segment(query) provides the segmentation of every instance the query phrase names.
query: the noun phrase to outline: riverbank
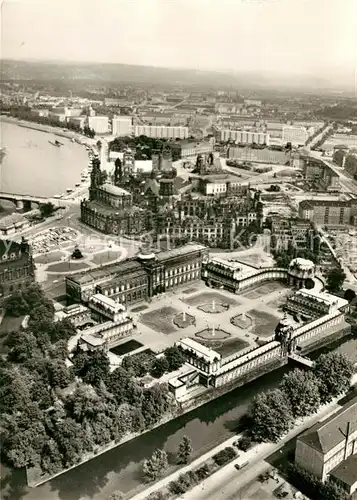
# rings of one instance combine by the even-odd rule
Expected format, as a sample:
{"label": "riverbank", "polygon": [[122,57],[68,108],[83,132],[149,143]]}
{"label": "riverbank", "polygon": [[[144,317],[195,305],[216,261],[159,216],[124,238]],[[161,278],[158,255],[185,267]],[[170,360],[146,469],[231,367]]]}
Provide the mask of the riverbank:
{"label": "riverbank", "polygon": [[[25,194],[46,197],[55,197],[59,199],[81,199],[87,195],[90,179],[90,153],[89,148],[95,149],[95,141],[70,131],[63,131],[59,128],[29,122],[6,116],[0,116],[1,122],[2,142],[6,151],[2,164],[2,192]],[[62,141],[59,148],[54,145],[54,137],[62,137],[66,139]],[[57,187],[59,191],[53,191]]]}
{"label": "riverbank", "polygon": [[[246,452],[239,450],[237,458],[217,470],[206,479],[185,493],[181,498],[196,498],[195,492],[202,492],[202,486],[210,482],[216,486],[217,482],[217,475],[224,474],[224,470],[232,470],[232,462],[238,465],[249,461],[249,470],[256,461],[262,461],[296,436],[319,421],[326,418],[338,410],[341,406],[339,403],[341,395],[329,403],[320,407],[319,412],[297,420],[293,428],[277,443],[260,443],[253,446]],[[163,490],[168,486],[170,482],[178,479],[180,475],[193,470],[202,465],[214,455],[228,446],[232,446],[242,435],[240,434],[225,441],[190,463],[145,489],[139,493],[130,497],[130,500],[147,500],[150,494]],[[351,381],[352,388],[357,386],[357,373],[355,373]],[[244,485],[240,481],[240,488]]]}
{"label": "riverbank", "polygon": [[[177,414],[168,416],[150,428],[138,433],[129,434],[118,442],[112,442],[102,447],[98,447],[95,452],[89,453],[78,463],[68,468],[61,470],[54,474],[41,476],[41,471],[37,468],[32,468],[26,469],[27,482],[30,487],[36,487],[53,479],[109,451],[151,431],[184,415],[191,412],[208,403],[226,394],[255,380],[288,364],[288,358],[283,358],[262,366],[229,384],[218,389],[211,389],[185,407],[178,407]],[[327,338],[319,341],[324,346],[348,335],[345,328],[334,333]],[[318,345],[314,344],[314,349],[318,349]]]}

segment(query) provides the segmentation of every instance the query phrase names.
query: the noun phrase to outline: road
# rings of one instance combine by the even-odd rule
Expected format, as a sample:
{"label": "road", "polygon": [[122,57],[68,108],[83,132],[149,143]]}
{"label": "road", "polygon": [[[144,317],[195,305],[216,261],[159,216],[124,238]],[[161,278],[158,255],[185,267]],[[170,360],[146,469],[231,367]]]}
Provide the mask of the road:
{"label": "road", "polygon": [[246,460],[249,460],[249,465],[239,471],[235,469],[234,465],[231,463],[221,469],[199,485],[180,497],[183,500],[216,500],[221,497],[227,500],[237,500],[244,497],[239,496],[239,491],[249,484],[262,473],[272,467],[266,460],[270,455],[277,452],[289,441],[306,429],[324,417],[341,407],[336,401],[330,405],[327,405],[321,412],[306,419],[299,425],[290,432],[277,444],[265,443],[258,445],[258,447],[246,453],[242,453],[242,457],[234,462],[242,463]]}

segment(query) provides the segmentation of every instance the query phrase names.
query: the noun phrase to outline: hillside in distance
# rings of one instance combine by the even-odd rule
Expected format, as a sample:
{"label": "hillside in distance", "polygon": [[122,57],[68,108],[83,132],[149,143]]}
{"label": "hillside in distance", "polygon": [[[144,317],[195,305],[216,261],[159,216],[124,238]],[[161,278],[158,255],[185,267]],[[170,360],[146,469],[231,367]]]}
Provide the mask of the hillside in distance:
{"label": "hillside in distance", "polygon": [[328,74],[319,76],[303,75],[290,75],[256,72],[218,72],[205,70],[181,69],[109,63],[90,63],[55,61],[50,62],[13,60],[1,60],[0,74],[3,81],[10,80],[22,81],[29,80],[40,82],[62,81],[71,82],[85,81],[100,85],[106,83],[113,84],[117,83],[150,84],[170,84],[197,85],[210,87],[233,88],[275,89],[322,90],[340,89],[345,90],[354,88],[354,75],[336,75],[332,81]]}

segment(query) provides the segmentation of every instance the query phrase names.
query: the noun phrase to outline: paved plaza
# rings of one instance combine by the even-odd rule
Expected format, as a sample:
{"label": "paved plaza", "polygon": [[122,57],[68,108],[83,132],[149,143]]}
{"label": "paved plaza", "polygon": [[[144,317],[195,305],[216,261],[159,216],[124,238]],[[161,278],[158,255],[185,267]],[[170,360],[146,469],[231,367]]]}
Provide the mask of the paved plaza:
{"label": "paved plaza", "polygon": [[[198,282],[189,288],[183,287],[156,297],[147,306],[144,310],[137,305],[128,309],[137,324],[137,333],[134,338],[155,352],[160,352],[182,338],[189,337],[217,349],[224,357],[239,350],[243,352],[259,345],[256,340],[265,340],[274,333],[274,329],[283,315],[269,304],[282,299],[291,291],[280,283],[276,282],[260,285],[240,295],[234,294],[224,290],[217,291],[209,288],[202,282]],[[179,313],[194,316],[195,323],[184,328],[180,328],[172,322]],[[228,304],[228,308],[214,314],[200,310],[199,306],[203,304],[211,304],[212,300],[217,304],[221,303]],[[242,327],[245,323],[243,319],[241,327],[234,325],[231,319],[240,315],[247,316],[253,320],[247,323],[247,328]],[[212,331],[217,331],[217,338],[215,334],[211,340],[199,338],[196,334],[205,330]],[[219,329],[229,334],[222,340],[218,335]],[[264,293],[259,293],[260,289],[264,289]]]}

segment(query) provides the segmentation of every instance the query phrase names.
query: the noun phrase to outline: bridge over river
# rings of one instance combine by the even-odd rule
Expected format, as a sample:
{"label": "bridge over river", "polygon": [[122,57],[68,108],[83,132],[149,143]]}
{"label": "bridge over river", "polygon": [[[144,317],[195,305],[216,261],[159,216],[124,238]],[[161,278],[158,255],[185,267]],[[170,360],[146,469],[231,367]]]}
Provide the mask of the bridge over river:
{"label": "bridge over river", "polygon": [[60,205],[60,199],[52,197],[46,197],[30,195],[2,192],[0,192],[0,200],[4,200],[13,202],[16,206],[18,210],[22,210],[29,211],[34,205],[38,206],[50,202],[58,206]]}

